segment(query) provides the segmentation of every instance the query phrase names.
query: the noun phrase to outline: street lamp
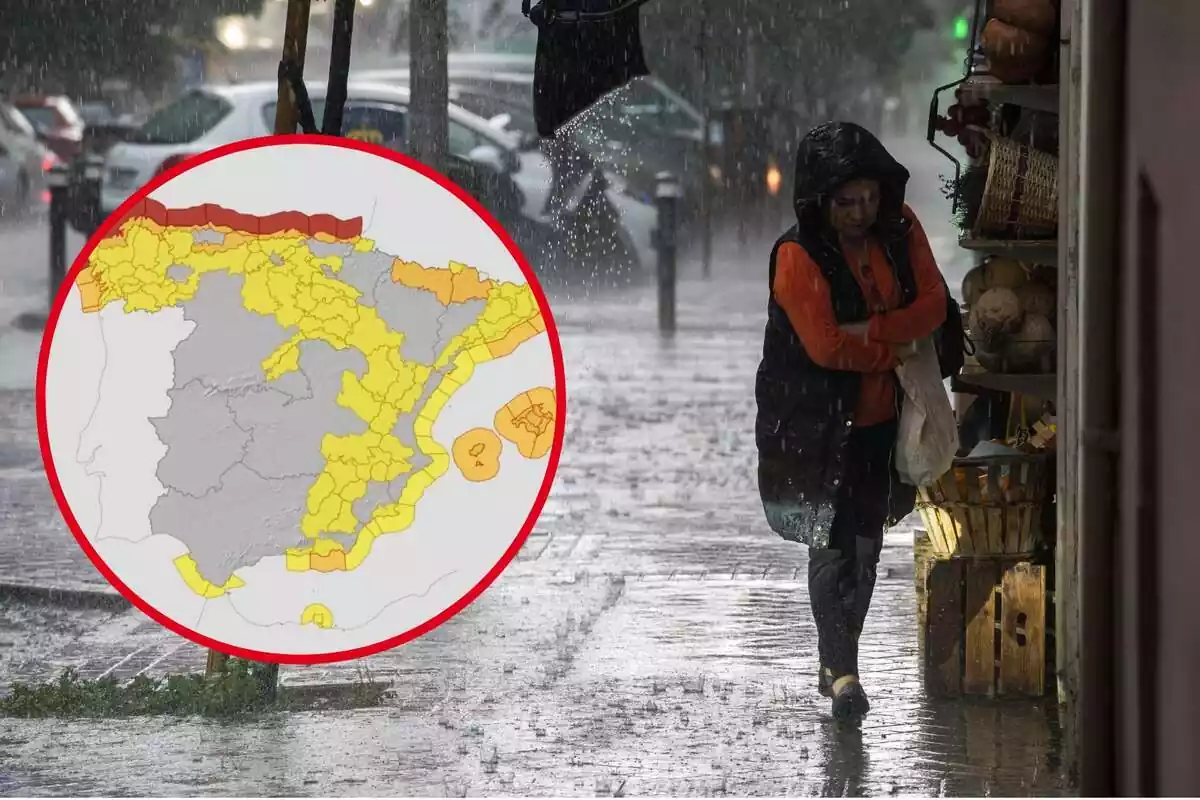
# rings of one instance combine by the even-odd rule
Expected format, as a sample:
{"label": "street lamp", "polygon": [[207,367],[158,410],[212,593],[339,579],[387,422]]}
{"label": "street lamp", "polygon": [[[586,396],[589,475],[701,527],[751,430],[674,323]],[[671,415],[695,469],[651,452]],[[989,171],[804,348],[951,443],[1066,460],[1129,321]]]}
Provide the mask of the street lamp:
{"label": "street lamp", "polygon": [[531,0],[522,0],[522,12],[539,29],[534,71],[534,114],[538,135],[553,139],[560,128],[593,105],[605,95],[622,87],[634,78],[649,75],[641,45],[638,8],[649,0],[542,0],[531,6]]}

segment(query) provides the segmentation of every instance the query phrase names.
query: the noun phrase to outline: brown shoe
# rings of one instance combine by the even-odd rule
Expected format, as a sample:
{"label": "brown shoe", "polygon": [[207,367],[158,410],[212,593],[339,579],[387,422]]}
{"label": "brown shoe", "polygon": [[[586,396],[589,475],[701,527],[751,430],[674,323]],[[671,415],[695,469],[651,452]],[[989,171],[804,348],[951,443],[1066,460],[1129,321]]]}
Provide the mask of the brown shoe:
{"label": "brown shoe", "polygon": [[836,720],[847,720],[859,718],[868,713],[870,705],[867,697],[856,675],[846,675],[835,680],[832,686],[832,714]]}

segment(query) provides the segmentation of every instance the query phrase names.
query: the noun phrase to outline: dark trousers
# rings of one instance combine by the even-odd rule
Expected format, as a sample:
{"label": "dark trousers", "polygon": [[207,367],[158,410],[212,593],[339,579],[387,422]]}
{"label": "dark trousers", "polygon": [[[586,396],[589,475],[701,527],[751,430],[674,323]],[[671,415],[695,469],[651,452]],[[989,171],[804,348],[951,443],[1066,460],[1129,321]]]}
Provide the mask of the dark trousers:
{"label": "dark trousers", "polygon": [[845,469],[836,502],[829,549],[810,548],[808,581],[811,605],[818,630],[821,666],[831,670],[835,677],[858,673],[858,641],[871,601],[889,508],[898,422],[894,421],[852,430],[847,447]]}

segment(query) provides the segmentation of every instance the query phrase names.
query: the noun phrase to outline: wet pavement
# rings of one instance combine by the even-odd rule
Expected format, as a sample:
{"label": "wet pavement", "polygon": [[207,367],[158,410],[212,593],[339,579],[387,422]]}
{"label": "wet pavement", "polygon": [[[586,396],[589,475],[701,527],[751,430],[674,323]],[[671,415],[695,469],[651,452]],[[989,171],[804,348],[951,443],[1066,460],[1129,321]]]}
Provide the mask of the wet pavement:
{"label": "wet pavement", "polygon": [[[656,334],[654,295],[649,289],[554,303],[567,366],[568,415],[566,444],[554,490],[536,529],[516,561],[484,595],[454,619],[413,643],[361,661],[315,667],[283,667],[287,684],[390,680],[394,694],[380,709],[281,714],[246,724],[167,719],[108,721],[0,721],[0,794],[572,795],[1037,795],[1062,793],[1056,766],[1058,732],[1051,708],[1032,702],[934,702],[924,696],[918,661],[911,522],[888,534],[874,605],[862,638],[862,672],[875,707],[858,730],[837,728],[816,689],[815,629],[803,582],[806,554],[768,531],[755,490],[752,385],[761,345],[766,251],[722,260],[713,282],[698,281],[690,264],[680,287],[679,330],[671,339]],[[119,604],[66,603],[38,595],[35,586],[75,590],[77,599],[108,590],[59,521],[39,466],[31,390],[0,389],[0,514],[0,675],[0,681],[47,678],[72,665],[88,676],[202,670],[205,652]],[[0,336],[0,359],[26,343],[11,330]]]}

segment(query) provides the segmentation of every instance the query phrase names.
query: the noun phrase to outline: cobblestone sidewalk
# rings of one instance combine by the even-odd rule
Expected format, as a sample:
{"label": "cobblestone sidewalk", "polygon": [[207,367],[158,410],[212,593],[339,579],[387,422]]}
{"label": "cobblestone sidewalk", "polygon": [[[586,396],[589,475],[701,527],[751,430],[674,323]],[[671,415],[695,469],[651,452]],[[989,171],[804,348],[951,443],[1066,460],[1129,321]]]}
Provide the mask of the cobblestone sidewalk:
{"label": "cobblestone sidewalk", "polygon": [[[512,567],[464,613],[416,642],[362,661],[315,668],[283,668],[287,683],[354,682],[365,675],[394,682],[396,696],[382,709],[297,714],[239,726],[189,721],[7,722],[0,738],[0,791],[21,793],[322,794],[911,794],[1057,794],[1056,729],[1052,712],[1038,703],[933,703],[924,696],[918,666],[910,527],[896,532],[885,549],[874,608],[863,636],[863,674],[876,708],[858,731],[837,729],[815,689],[815,631],[802,580],[806,556],[765,529],[755,487],[752,383],[761,344],[762,280],[683,283],[679,332],[670,340],[656,335],[653,295],[644,289],[626,296],[555,304],[568,370],[569,417],[565,450],[554,491],[534,534]],[[12,598],[0,601],[0,679],[45,677],[70,664],[90,675],[201,669],[204,652],[130,610],[72,609]],[[102,589],[102,581],[63,530],[40,474],[29,393],[16,392],[0,401],[0,581]]]}

